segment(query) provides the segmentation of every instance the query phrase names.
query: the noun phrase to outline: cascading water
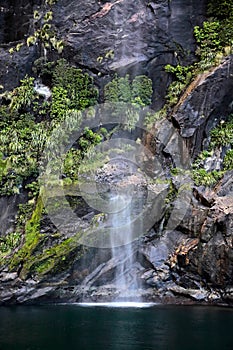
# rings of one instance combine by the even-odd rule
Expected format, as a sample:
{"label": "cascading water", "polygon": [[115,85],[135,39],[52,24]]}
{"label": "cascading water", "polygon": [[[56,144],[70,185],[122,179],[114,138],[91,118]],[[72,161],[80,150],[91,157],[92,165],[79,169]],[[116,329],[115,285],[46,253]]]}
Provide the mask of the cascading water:
{"label": "cascading water", "polygon": [[[83,178],[83,184],[81,178],[79,184],[82,191],[82,195],[91,206],[100,212],[96,218],[96,220],[83,235],[85,244],[94,247],[101,248],[99,251],[99,258],[101,262],[82,282],[83,290],[83,301],[88,301],[90,295],[92,300],[119,302],[140,302],[140,296],[142,292],[141,285],[141,272],[143,268],[138,260],[138,246],[140,238],[146,230],[145,217],[148,223],[150,217],[144,214],[147,207],[148,191],[147,175],[143,172],[143,163],[137,162],[137,159],[141,157],[144,148],[132,140],[117,138],[103,143],[95,147],[95,152],[89,154],[90,158],[89,161],[94,162],[98,152],[103,155],[107,152],[108,160],[104,159],[102,167],[98,164],[96,169],[85,174]],[[102,251],[104,247],[108,251]],[[118,154],[119,149],[121,155]]]}
{"label": "cascading water", "polygon": [[[137,272],[133,265],[136,263],[135,259],[133,239],[133,228],[131,224],[133,217],[133,210],[132,199],[130,195],[121,194],[117,194],[110,199],[112,212],[110,215],[109,220],[112,228],[118,230],[112,232],[117,232],[117,243],[121,242],[122,246],[116,246],[116,238],[113,234],[111,237],[112,251],[112,258],[117,262],[115,272],[115,285],[119,295],[117,299],[121,299],[136,298],[139,287],[137,276]],[[125,226],[125,230],[120,228]]]}
{"label": "cascading water", "polygon": [[[116,300],[129,300],[131,299],[140,301],[139,292],[140,287],[139,280],[137,276],[138,272],[135,254],[136,249],[134,239],[134,227],[132,223],[137,212],[142,205],[142,201],[138,200],[135,203],[135,193],[131,186],[129,186],[129,190],[115,194],[113,193],[109,200],[112,211],[109,216],[108,221],[113,230],[111,233],[111,245],[112,259],[117,262],[116,264],[114,280],[115,280],[115,285],[118,295]],[[134,55],[138,56],[138,43],[140,47],[140,41],[141,37],[136,39],[137,42],[132,42],[131,34],[126,29],[128,20],[133,21],[133,19],[128,19],[127,8],[127,3],[123,0],[119,6],[117,6],[117,1],[114,7],[114,17],[115,29],[117,34],[116,38],[116,48],[118,48],[118,59],[115,63],[116,67],[121,61],[120,65],[122,66],[133,63],[137,60]],[[132,53],[131,60],[128,56]],[[133,44],[134,50],[131,49]],[[121,43],[119,47],[119,42]]]}
{"label": "cascading water", "polygon": [[[99,150],[101,154],[106,154],[110,162],[97,171],[97,176],[89,175],[95,185],[100,191],[87,196],[90,205],[101,213],[105,213],[97,223],[97,228],[93,230],[94,236],[91,232],[90,245],[111,249],[111,258],[96,268],[83,282],[84,290],[101,286],[105,286],[104,292],[110,300],[117,302],[126,302],[133,301],[140,302],[140,271],[142,267],[137,260],[137,251],[138,237],[143,234],[145,223],[139,221],[145,218],[139,218],[144,205],[145,195],[145,178],[139,168],[135,155],[141,156],[143,152],[137,142],[123,139],[119,143],[115,140],[103,143]],[[136,76],[139,62],[146,60],[142,53],[143,44],[142,31],[139,30],[136,39],[132,29],[136,22],[145,14],[139,7],[135,15],[129,17],[128,0],[118,0],[109,5],[113,14],[115,38],[114,53],[114,58],[110,65],[112,70],[122,67],[130,67],[132,76]],[[125,116],[119,115],[119,119],[128,123],[129,113],[128,106],[118,108]],[[108,122],[113,117],[117,122],[115,114],[119,114],[117,108],[107,118]],[[97,146],[91,163],[95,163],[95,158],[98,151]],[[130,146],[132,155],[127,150]],[[82,196],[87,189],[83,188]],[[112,137],[118,138],[120,133]],[[88,184],[87,192],[91,189]],[[98,241],[98,236],[103,238]],[[109,293],[105,292],[108,287]],[[104,200],[106,207],[102,204]]]}

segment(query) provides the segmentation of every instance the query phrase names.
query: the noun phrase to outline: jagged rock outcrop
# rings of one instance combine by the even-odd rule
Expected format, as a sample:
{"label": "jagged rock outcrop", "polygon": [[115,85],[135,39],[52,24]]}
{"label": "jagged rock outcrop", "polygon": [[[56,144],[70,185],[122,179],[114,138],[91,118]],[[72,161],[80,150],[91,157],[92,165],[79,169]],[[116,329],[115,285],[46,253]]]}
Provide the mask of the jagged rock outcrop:
{"label": "jagged rock outcrop", "polygon": [[184,93],[175,109],[173,116],[176,125],[179,127],[181,136],[188,140],[187,141],[191,152],[193,156],[197,155],[203,148],[207,140],[210,129],[219,124],[220,120],[224,120],[232,111],[233,106],[232,104],[233,100],[232,97],[233,81],[232,77],[233,71],[233,56],[231,55],[222,61],[220,65],[212,69],[208,72],[201,74],[190,84]]}
{"label": "jagged rock outcrop", "polygon": [[[233,213],[232,178],[233,172],[231,171],[224,176],[221,182],[215,190],[210,193],[203,193],[199,200],[206,209],[206,216],[201,219],[197,217],[196,222],[198,223],[202,222],[201,228],[194,225],[195,245],[188,250],[178,249],[175,254],[177,259],[173,262],[172,271],[174,268],[180,277],[175,281],[183,288],[189,288],[191,281],[199,281],[201,287],[209,293],[209,298],[227,301],[231,300],[233,277],[233,262],[232,255],[233,251],[232,238]],[[209,205],[202,201],[203,196],[207,195],[209,199]],[[208,300],[208,297],[203,299]],[[200,189],[200,192],[204,191]]]}

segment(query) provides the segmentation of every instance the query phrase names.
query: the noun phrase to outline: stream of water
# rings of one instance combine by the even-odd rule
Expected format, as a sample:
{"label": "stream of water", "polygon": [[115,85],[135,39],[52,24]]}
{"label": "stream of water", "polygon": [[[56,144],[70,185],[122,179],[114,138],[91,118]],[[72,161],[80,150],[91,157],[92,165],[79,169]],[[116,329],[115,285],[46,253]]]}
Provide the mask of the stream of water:
{"label": "stream of water", "polygon": [[[116,238],[114,235],[111,238],[111,242],[112,258],[118,262],[115,272],[115,284],[116,288],[119,292],[119,297],[121,301],[125,296],[125,298],[129,297],[129,294],[136,294],[139,287],[137,282],[137,278],[134,270],[133,269],[133,265],[135,262],[133,246],[133,233],[131,224],[132,216],[132,198],[129,196],[117,194],[111,198],[112,213],[110,216],[110,221],[112,228],[121,227],[122,223],[128,229],[119,231]],[[117,242],[121,241],[121,246],[116,246],[116,239],[117,237]]]}

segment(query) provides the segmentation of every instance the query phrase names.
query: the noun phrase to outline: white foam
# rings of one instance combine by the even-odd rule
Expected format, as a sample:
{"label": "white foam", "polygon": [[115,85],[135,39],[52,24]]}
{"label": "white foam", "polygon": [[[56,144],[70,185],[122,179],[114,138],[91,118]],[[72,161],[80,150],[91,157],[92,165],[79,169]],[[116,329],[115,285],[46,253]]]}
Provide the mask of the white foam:
{"label": "white foam", "polygon": [[80,306],[87,307],[100,307],[119,308],[144,308],[151,307],[156,305],[156,303],[152,303],[134,302],[101,302],[103,303],[99,302],[94,303],[92,302],[87,303],[83,302],[85,303],[77,303],[75,304]]}

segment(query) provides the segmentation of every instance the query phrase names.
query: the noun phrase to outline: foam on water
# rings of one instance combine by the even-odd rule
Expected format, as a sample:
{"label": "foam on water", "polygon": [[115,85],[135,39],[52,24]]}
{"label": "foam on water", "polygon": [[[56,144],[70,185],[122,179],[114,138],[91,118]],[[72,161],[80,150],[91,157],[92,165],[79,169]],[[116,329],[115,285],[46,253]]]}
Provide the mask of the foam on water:
{"label": "foam on water", "polygon": [[84,307],[100,307],[119,308],[146,308],[151,307],[156,305],[156,303],[130,302],[98,302],[95,303],[93,302],[85,303],[77,303],[75,304]]}

